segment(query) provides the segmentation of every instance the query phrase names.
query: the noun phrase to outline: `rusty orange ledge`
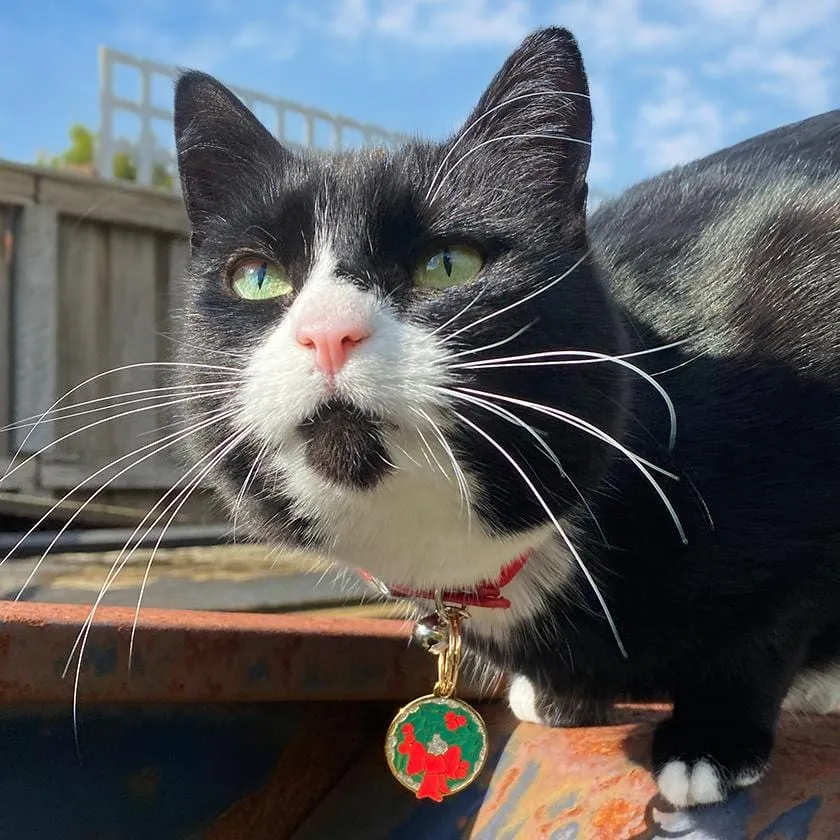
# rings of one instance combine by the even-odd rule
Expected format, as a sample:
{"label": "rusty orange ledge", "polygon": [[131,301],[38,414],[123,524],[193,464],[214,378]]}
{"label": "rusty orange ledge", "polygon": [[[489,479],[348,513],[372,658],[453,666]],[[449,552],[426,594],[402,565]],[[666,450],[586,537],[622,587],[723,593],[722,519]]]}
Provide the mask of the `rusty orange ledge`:
{"label": "rusty orange ledge", "polygon": [[[82,732],[86,765],[77,767],[67,715],[73,701],[73,676],[61,678],[88,607],[0,602],[0,712],[14,712],[0,728],[0,750],[13,758],[0,775],[0,827],[11,837],[63,840],[70,835],[143,838],[201,836],[213,840],[322,840],[326,838],[412,840],[497,840],[503,838],[562,840],[836,840],[840,837],[840,720],[836,717],[784,718],[771,772],[763,782],[720,806],[685,815],[672,813],[658,799],[649,766],[651,732],[663,709],[627,709],[623,725],[561,731],[515,722],[502,704],[481,704],[490,730],[491,756],[477,784],[439,806],[417,801],[388,776],[382,753],[382,734],[397,703],[428,692],[435,671],[428,655],[408,645],[409,625],[401,621],[294,615],[235,614],[144,609],[139,617],[132,670],[127,666],[134,609],[109,607],[98,610],[81,669],[78,702],[89,709]],[[53,725],[34,711],[59,703],[65,722]],[[170,710],[159,718],[143,713],[159,705]],[[224,710],[218,720],[200,704]],[[264,701],[262,717],[248,711]]]}
{"label": "rusty orange ledge", "polygon": [[[362,619],[292,615],[244,614],[145,609],[140,612],[130,670],[129,647],[135,611],[129,608],[103,607],[97,610],[82,660],[78,698],[80,704],[119,702],[233,702],[341,700],[398,700],[428,692],[434,675],[430,656],[409,645],[410,628],[407,622],[387,619]],[[88,614],[89,607],[1,601],[0,606],[0,704],[72,701],[74,668],[63,678],[66,663]]]}

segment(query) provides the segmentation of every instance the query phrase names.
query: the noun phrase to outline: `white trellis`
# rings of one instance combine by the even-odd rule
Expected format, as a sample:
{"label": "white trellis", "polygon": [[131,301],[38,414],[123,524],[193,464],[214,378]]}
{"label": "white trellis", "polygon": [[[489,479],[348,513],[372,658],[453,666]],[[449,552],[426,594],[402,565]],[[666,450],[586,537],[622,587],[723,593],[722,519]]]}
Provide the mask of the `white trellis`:
{"label": "white trellis", "polygon": [[[139,58],[105,47],[99,47],[100,80],[100,121],[96,157],[96,168],[101,177],[111,177],[113,156],[118,152],[126,152],[133,158],[137,171],[137,184],[152,185],[155,164],[164,165],[173,173],[175,161],[173,150],[159,144],[154,129],[154,121],[161,121],[167,124],[171,133],[172,110],[155,104],[152,95],[155,76],[161,77],[172,84],[178,73],[178,68]],[[285,144],[313,149],[338,150],[348,147],[352,135],[361,140],[360,146],[390,146],[405,142],[407,136],[343,116],[338,116],[288,100],[234,86],[230,87],[249,108],[271,113],[271,124],[267,127]],[[140,94],[137,100],[118,95],[115,87],[115,70],[119,67],[128,68],[139,76]],[[139,129],[134,137],[117,136],[114,117],[120,112],[135,114],[139,120]],[[302,136],[294,137],[289,129],[289,117],[297,120],[302,128]],[[319,125],[325,127],[325,132],[318,132]]]}

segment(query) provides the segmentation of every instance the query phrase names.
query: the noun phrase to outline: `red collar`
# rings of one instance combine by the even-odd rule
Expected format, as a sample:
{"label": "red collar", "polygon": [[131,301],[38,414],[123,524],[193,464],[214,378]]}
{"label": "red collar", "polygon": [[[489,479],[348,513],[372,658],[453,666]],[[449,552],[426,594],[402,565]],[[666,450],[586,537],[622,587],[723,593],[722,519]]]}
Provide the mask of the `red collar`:
{"label": "red collar", "polygon": [[[495,581],[484,581],[469,589],[459,590],[442,590],[440,594],[444,603],[456,605],[506,609],[511,606],[511,602],[501,594],[501,589],[512,581],[525,565],[532,553],[528,550],[503,568]],[[435,600],[435,590],[413,590],[405,587],[388,585],[363,570],[361,572],[364,578],[375,585],[385,594],[395,597],[402,597]]]}

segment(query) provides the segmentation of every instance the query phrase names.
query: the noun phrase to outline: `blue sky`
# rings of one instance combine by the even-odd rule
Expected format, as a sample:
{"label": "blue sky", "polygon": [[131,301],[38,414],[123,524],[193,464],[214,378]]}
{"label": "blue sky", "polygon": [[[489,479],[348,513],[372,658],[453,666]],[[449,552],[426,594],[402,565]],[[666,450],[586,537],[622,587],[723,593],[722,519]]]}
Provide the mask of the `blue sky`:
{"label": "blue sky", "polygon": [[591,184],[612,192],[642,177],[772,127],[840,106],[840,4],[835,0],[403,0],[74,0],[32,0],[6,4],[0,22],[3,94],[0,98],[0,157],[32,161],[39,149],[56,152],[64,147],[71,122],[98,123],[97,45],[103,44],[158,61],[206,70],[227,81],[401,131],[443,136],[462,120],[507,54],[530,29],[547,24],[567,25],[580,40],[590,77],[596,123]]}

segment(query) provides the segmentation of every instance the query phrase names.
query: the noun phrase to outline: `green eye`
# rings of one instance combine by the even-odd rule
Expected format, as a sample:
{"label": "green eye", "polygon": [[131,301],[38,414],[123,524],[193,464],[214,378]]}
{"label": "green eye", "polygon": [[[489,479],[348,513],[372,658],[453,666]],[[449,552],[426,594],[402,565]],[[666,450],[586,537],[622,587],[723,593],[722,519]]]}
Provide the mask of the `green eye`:
{"label": "green eye", "polygon": [[483,267],[483,259],[478,253],[469,247],[461,246],[445,247],[434,254],[422,263],[415,272],[415,282],[422,287],[437,289],[444,289],[466,283],[473,279]]}
{"label": "green eye", "polygon": [[240,264],[233,273],[231,283],[233,290],[240,298],[257,301],[272,299],[289,294],[293,288],[285,271],[277,264],[256,260],[252,260]]}

